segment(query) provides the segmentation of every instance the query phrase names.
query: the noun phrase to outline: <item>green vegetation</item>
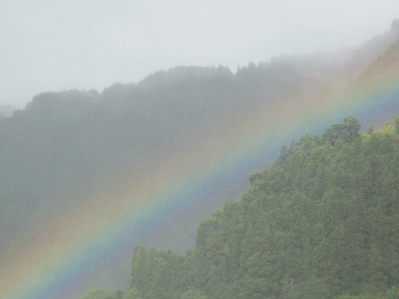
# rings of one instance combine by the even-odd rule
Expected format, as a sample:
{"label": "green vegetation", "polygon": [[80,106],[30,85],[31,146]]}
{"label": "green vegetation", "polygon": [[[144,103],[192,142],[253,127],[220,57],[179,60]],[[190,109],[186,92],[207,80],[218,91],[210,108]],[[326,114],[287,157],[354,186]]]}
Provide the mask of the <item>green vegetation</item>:
{"label": "green vegetation", "polygon": [[351,295],[347,292],[346,294],[341,296],[338,296],[334,299],[395,299],[399,298],[399,286],[394,286],[385,292],[383,292],[375,294],[368,292],[364,293],[364,292],[358,295]]}
{"label": "green vegetation", "polygon": [[[273,58],[269,63],[250,64],[233,73],[226,67],[180,67],[154,73],[137,84],[116,84],[104,90],[49,92],[36,95],[24,110],[15,111],[12,117],[0,117],[0,268],[6,272],[15,267],[13,261],[24,248],[34,248],[48,228],[59,229],[54,221],[62,216],[87,211],[94,215],[98,205],[112,207],[122,193],[134,183],[143,181],[165,165],[177,153],[188,152],[201,141],[218,138],[245,120],[256,119],[265,112],[282,111],[293,104],[325,103],[346,92],[361,73],[365,72],[356,86],[372,86],[376,77],[383,78],[386,62],[392,67],[389,77],[398,70],[396,61],[399,51],[399,44],[395,43],[383,54],[384,45],[362,47],[354,52],[348,63],[329,62],[321,56]],[[254,172],[249,179],[252,186],[240,202],[228,202],[223,210],[215,213],[212,218],[204,220],[198,229],[196,249],[185,255],[137,248],[135,258],[132,285],[126,292],[101,291],[91,295],[121,298],[224,298],[258,298],[284,296],[322,297],[328,294],[343,294],[350,288],[350,295],[388,288],[397,283],[392,262],[394,250],[383,237],[388,234],[395,240],[395,231],[386,232],[380,227],[392,227],[396,211],[382,205],[394,202],[395,176],[388,161],[396,162],[395,158],[397,131],[390,127],[360,137],[358,133],[359,123],[350,116],[342,123],[331,126],[322,136],[307,135],[289,148],[283,147],[279,159],[269,170]],[[196,243],[191,233],[175,242],[173,250],[183,253]],[[357,261],[358,273],[345,283],[351,269],[345,260],[351,260],[350,253],[362,257]],[[353,227],[344,221],[351,210],[345,202],[357,204]],[[391,106],[378,106],[378,116],[395,109],[396,101]],[[126,276],[117,278],[116,287],[126,286],[130,278]],[[349,157],[345,166],[338,157],[346,152]],[[359,234],[363,241],[355,242],[351,234]],[[335,253],[347,250],[341,261]],[[110,277],[115,272],[104,270],[103,277]],[[282,133],[284,127],[276,126],[274,134]],[[344,237],[352,241],[347,249]],[[214,200],[218,207],[224,198]],[[384,214],[386,208],[394,214]],[[244,178],[237,185],[244,185]],[[359,169],[350,163],[358,163]]]}
{"label": "green vegetation", "polygon": [[110,299],[117,298],[114,293],[110,290],[103,289],[103,290],[98,289],[89,292],[85,295],[83,299]]}
{"label": "green vegetation", "polygon": [[[138,84],[115,84],[100,93],[96,91],[70,91],[42,93],[34,97],[24,110],[15,111],[11,118],[0,118],[0,197],[0,269],[7,258],[5,254],[11,245],[22,247],[28,245],[15,243],[17,239],[25,240],[27,234],[33,238],[38,232],[29,231],[39,219],[55,217],[61,203],[63,210],[76,208],[82,198],[90,198],[90,194],[100,189],[110,192],[103,197],[111,197],[118,192],[115,182],[123,186],[128,181],[139,181],[148,176],[147,172],[159,168],[171,154],[185,150],[198,140],[221,135],[240,119],[246,119],[258,111],[257,107],[261,104],[273,105],[300,93],[301,76],[291,67],[274,63],[241,68],[235,75],[226,67],[178,67],[152,74]],[[183,251],[195,244],[193,239]]]}
{"label": "green vegetation", "polygon": [[331,125],[322,136],[306,134],[288,148],[283,147],[280,156],[270,168],[252,173],[249,178],[251,186],[240,201],[230,201],[225,203],[223,210],[214,212],[211,218],[203,220],[198,229],[195,249],[183,255],[167,251],[148,250],[143,247],[136,247],[134,254],[130,288],[121,298],[215,299],[298,298],[359,298],[399,298],[399,150],[399,119],[394,127],[388,123],[384,128],[359,136],[360,125],[354,117],[348,115],[341,123]]}

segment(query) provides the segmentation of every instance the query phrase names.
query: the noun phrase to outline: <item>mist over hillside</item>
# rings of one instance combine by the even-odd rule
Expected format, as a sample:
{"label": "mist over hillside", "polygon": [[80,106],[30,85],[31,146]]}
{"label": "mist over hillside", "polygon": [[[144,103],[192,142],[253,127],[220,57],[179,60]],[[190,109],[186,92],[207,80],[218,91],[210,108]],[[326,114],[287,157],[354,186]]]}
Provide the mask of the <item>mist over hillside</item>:
{"label": "mist over hillside", "polygon": [[[129,190],[142,188],[142,182],[162,172],[172,159],[177,164],[191,153],[196,153],[200,157],[202,153],[221,154],[227,147],[233,147],[241,140],[220,141],[232,130],[245,131],[247,123],[264,115],[271,117],[293,103],[299,107],[312,102],[316,104],[327,102],[350,91],[359,78],[373,77],[378,69],[378,63],[397,48],[398,24],[396,19],[389,31],[366,42],[355,49],[347,49],[340,52],[314,54],[306,56],[287,56],[275,58],[269,62],[253,63],[238,69],[236,73],[223,66],[213,67],[179,66],[171,69],[154,72],[138,83],[124,84],[117,83],[99,92],[95,90],[81,91],[44,92],[34,97],[24,110],[13,111],[12,118],[0,109],[1,113],[6,117],[0,118],[0,178],[0,264],[1,274],[7,272],[25,249],[30,247],[42,252],[43,239],[51,245],[51,238],[56,236],[61,238],[65,224],[74,216],[87,213],[93,219],[106,218],[115,214],[114,207],[120,203]],[[212,194],[216,200],[198,207],[192,224],[184,228],[182,236],[178,241],[170,240],[164,243],[150,237],[151,231],[144,222],[141,228],[143,232],[138,240],[148,246],[155,246],[159,249],[170,248],[182,253],[194,246],[196,227],[204,216],[222,205],[226,199],[216,183]],[[248,185],[246,173],[237,181],[233,191],[224,189],[229,197],[244,191]],[[184,226],[172,212],[164,222],[177,222],[176,226]],[[120,283],[126,284],[127,278]]]}
{"label": "mist over hillside", "polygon": [[14,111],[18,110],[18,108],[11,105],[1,105],[0,108],[0,117],[11,117]]}

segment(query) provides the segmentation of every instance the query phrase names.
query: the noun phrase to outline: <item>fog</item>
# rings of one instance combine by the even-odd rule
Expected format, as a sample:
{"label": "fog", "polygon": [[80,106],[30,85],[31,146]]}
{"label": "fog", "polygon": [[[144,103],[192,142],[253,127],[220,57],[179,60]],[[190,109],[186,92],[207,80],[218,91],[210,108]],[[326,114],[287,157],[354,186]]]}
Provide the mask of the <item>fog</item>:
{"label": "fog", "polygon": [[399,17],[399,1],[253,1],[238,2],[224,1],[125,1],[29,1],[25,0],[15,1],[1,0],[0,5],[0,105],[12,105],[23,108],[36,94],[47,91],[58,91],[72,89],[95,89],[100,91],[116,82],[127,83],[140,81],[151,73],[180,65],[215,66],[223,65],[235,72],[238,66],[248,65],[251,61],[256,63],[285,55],[307,55],[311,53],[355,47],[375,36],[388,30],[392,20]]}
{"label": "fog", "polygon": [[[387,153],[397,147],[396,135],[383,136],[377,128],[399,116],[397,80],[392,88],[389,82],[398,77],[399,63],[399,4],[388,1],[284,1],[277,3],[251,1],[241,4],[218,1],[197,3],[185,1],[135,3],[127,1],[37,1],[33,4],[23,1],[1,1],[0,6],[0,91],[0,166],[0,278],[0,293],[10,298],[51,298],[81,298],[88,290],[96,288],[128,289],[135,245],[183,253],[208,239],[195,232],[203,219],[222,207],[225,200],[238,199],[250,184],[269,185],[276,189],[283,188],[280,170],[267,177],[260,172],[249,173],[269,166],[281,152],[281,162],[287,158],[287,144],[296,151],[312,143],[322,151],[332,151],[340,130],[358,138],[359,124],[382,144],[371,143],[371,155],[385,161]],[[308,188],[310,179],[296,184],[316,200],[334,194],[323,187],[324,176],[318,176],[320,192]],[[353,166],[360,176],[378,182],[370,173],[377,170],[386,174],[385,164],[371,160],[366,168]],[[358,178],[349,176],[352,181],[343,178],[347,192],[338,192],[331,207],[338,206],[344,194],[354,194],[353,185],[368,187],[369,183],[358,184]],[[252,258],[252,253],[236,259],[243,265],[250,265]],[[290,252],[284,259],[286,265],[300,265]],[[350,114],[355,117],[344,118],[344,124],[324,128]],[[295,163],[287,162],[287,167],[303,164],[301,153]],[[307,132],[321,135],[307,135],[298,143],[292,142]],[[338,177],[347,170],[344,157]],[[260,192],[253,201],[267,202]],[[330,222],[332,230],[344,212]],[[249,224],[247,234],[237,227],[243,236],[253,236]],[[327,205],[322,215],[333,215]],[[356,230],[361,224],[352,225],[348,217],[348,226]],[[386,186],[381,184],[381,195],[386,196]],[[385,131],[394,132],[395,128],[387,124]],[[250,211],[267,209],[263,204]],[[14,107],[27,108],[13,113]],[[231,250],[223,245],[223,254]],[[292,173],[303,174],[295,168]]]}

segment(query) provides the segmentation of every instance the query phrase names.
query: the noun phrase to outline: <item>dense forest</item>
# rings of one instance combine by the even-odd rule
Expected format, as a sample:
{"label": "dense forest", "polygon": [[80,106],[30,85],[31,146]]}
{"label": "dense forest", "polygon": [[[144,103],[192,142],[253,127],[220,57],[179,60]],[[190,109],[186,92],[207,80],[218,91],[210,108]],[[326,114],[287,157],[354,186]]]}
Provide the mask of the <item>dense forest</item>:
{"label": "dense forest", "polygon": [[[104,90],[101,94],[94,90],[80,91],[48,92],[35,96],[25,109],[15,111],[12,117],[0,118],[0,152],[1,174],[0,191],[1,195],[0,210],[0,256],[5,253],[18,234],[27,230],[36,219],[49,216],[48,211],[61,202],[67,210],[80,203],[74,199],[92,191],[101,186],[112,192],[116,180],[122,186],[126,180],[141,180],[147,173],[148,169],[158,169],[172,152],[185,150],[190,144],[211,134],[218,135],[241,119],[257,113],[255,108],[266,101],[272,104],[295,95],[299,91],[301,76],[290,67],[283,64],[267,64],[256,66],[244,67],[235,75],[227,68],[178,67],[170,70],[154,73],[138,84],[116,84]],[[45,208],[45,214],[37,214]]]}
{"label": "dense forest", "polygon": [[307,83],[293,65],[281,62],[244,66],[235,75],[226,67],[177,67],[168,71],[156,72],[137,84],[116,84],[99,93],[95,90],[81,91],[46,92],[35,96],[25,109],[15,111],[12,117],[0,118],[0,150],[1,174],[0,191],[3,199],[0,204],[0,233],[2,241],[0,245],[0,256],[5,254],[11,243],[33,220],[47,215],[31,215],[43,207],[51,211],[50,205],[69,201],[72,206],[77,194],[88,193],[97,187],[109,184],[109,180],[118,180],[122,185],[125,178],[139,180],[146,175],[146,169],[159,167],[171,153],[185,149],[188,145],[209,135],[219,135],[242,119],[256,117],[260,105],[274,105],[280,101],[301,101],[304,97],[302,90]]}
{"label": "dense forest", "polygon": [[209,136],[215,137],[222,136],[227,129],[235,126],[244,119],[254,118],[267,107],[279,106],[283,110],[285,104],[302,102],[317,98],[319,102],[327,101],[347,90],[355,78],[364,73],[375,60],[391,46],[399,31],[393,26],[388,34],[377,37],[345,55],[338,53],[332,56],[325,53],[299,57],[285,57],[275,58],[267,63],[251,64],[240,68],[234,75],[227,67],[179,67],[153,73],[139,83],[123,84],[114,84],[100,93],[95,90],[79,91],[46,92],[35,96],[25,109],[16,111],[10,116],[15,107],[3,107],[5,117],[0,116],[0,156],[1,170],[0,194],[3,199],[0,203],[0,257],[5,255],[12,243],[19,247],[16,237],[21,234],[32,235],[28,230],[34,220],[49,216],[48,212],[39,214],[41,209],[52,210],[51,206],[61,202],[67,205],[67,209],[73,208],[77,195],[93,192],[99,186],[108,186],[110,181],[118,180],[121,184],[127,179],[139,180],[146,175],[146,169],[160,167],[170,153],[187,150],[188,145]]}
{"label": "dense forest", "polygon": [[[103,90],[47,92],[35,96],[25,109],[18,110],[14,107],[0,107],[0,275],[9,275],[22,255],[33,247],[42,253],[41,238],[51,239],[50,231],[60,236],[66,222],[57,221],[82,211],[94,216],[107,217],[102,212],[121,200],[124,191],[162,168],[174,154],[191,152],[193,146],[202,146],[208,139],[219,140],[232,128],[243,129],[246,121],[279,112],[283,114],[287,106],[306,107],[331,103],[337,98],[398,72],[399,58],[398,21],[394,21],[389,32],[346,52],[320,53],[304,56],[287,56],[241,67],[234,74],[227,66],[211,67],[181,66],[153,73],[140,82],[127,84],[117,83]],[[331,298],[338,295],[355,296],[359,294],[388,294],[396,291],[399,276],[397,261],[398,234],[394,224],[399,223],[396,199],[397,178],[398,124],[360,136],[358,120],[348,116],[342,123],[331,125],[322,136],[307,134],[282,152],[271,168],[250,174],[249,184],[246,175],[237,180],[237,190],[244,192],[250,186],[240,201],[224,201],[235,197],[219,197],[196,215],[208,215],[218,207],[225,207],[201,222],[203,217],[196,219],[197,235],[193,229],[170,246],[171,251],[161,251],[167,247],[144,244],[134,250],[131,286],[126,291],[94,290],[84,298],[210,298]],[[397,102],[389,106],[379,107],[378,116],[397,111]],[[118,286],[127,285],[130,277],[115,276]],[[276,134],[284,134],[283,120],[280,127],[272,127]]]}
{"label": "dense forest", "polygon": [[348,116],[342,121],[327,128],[321,137],[313,134],[305,134],[288,148],[283,146],[279,157],[270,168],[252,173],[249,177],[250,187],[240,201],[227,201],[222,210],[215,211],[210,218],[204,219],[198,227],[195,249],[183,255],[167,251],[159,251],[139,246],[134,250],[131,285],[127,291],[94,290],[88,293],[83,299],[121,298],[126,299],[179,298],[184,299],[253,298],[399,298],[399,292],[399,127],[399,117],[394,127],[389,123],[379,131],[372,128],[364,135],[359,134],[360,125],[354,117]]}

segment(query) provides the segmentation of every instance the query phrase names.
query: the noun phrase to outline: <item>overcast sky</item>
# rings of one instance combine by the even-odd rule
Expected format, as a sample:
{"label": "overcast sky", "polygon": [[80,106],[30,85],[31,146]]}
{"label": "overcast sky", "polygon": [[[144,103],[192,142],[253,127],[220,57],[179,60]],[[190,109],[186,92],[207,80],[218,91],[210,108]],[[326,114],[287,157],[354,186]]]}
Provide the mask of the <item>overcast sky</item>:
{"label": "overcast sky", "polygon": [[11,104],[22,107],[40,92],[70,89],[96,89],[100,92],[105,88],[117,82],[127,83],[140,81],[152,72],[180,65],[216,66],[220,64],[229,66],[234,72],[238,65],[246,65],[250,62],[268,61],[271,57],[286,54],[308,54],[317,51],[336,49],[346,46],[356,46],[376,35],[388,30],[393,19],[399,18],[399,1],[336,0],[322,1],[281,0],[277,1],[191,0],[146,1],[126,0],[34,0],[0,0],[0,104]]}

